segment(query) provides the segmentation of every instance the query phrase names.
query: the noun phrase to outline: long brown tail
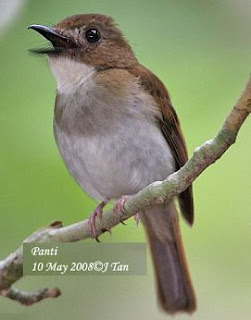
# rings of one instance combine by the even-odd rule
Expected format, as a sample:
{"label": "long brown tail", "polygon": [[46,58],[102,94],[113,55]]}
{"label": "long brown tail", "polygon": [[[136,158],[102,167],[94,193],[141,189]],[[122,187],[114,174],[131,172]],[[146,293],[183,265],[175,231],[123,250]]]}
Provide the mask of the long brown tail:
{"label": "long brown tail", "polygon": [[156,274],[159,300],[161,307],[167,312],[171,314],[178,312],[185,312],[190,313],[196,310],[196,299],[188,268],[180,232],[178,220],[178,214],[173,202],[167,205],[159,205],[146,211],[142,216],[142,220],[146,228],[146,232],[149,238],[150,246]]}

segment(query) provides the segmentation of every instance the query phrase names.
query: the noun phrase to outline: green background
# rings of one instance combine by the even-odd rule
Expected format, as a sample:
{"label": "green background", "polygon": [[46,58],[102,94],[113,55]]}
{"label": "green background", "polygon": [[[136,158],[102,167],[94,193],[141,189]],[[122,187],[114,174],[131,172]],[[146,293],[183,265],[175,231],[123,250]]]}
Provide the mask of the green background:
{"label": "green background", "polygon": [[[77,185],[68,173],[60,157],[53,137],[52,126],[53,108],[56,84],[50,72],[45,58],[30,55],[27,50],[44,44],[44,40],[32,31],[27,31],[27,26],[33,23],[52,24],[71,14],[93,12],[108,14],[114,17],[130,41],[140,61],[160,77],[168,87],[182,123],[190,153],[204,141],[213,137],[219,129],[225,117],[238,98],[249,76],[251,63],[251,43],[250,39],[251,17],[250,0],[212,0],[208,1],[135,0],[119,1],[55,0],[26,1],[24,8],[0,34],[0,92],[1,96],[0,117],[0,144],[1,148],[0,167],[0,208],[1,212],[0,233],[0,259],[4,257],[18,246],[23,239],[35,230],[55,220],[62,220],[66,225],[88,217],[96,204]],[[192,319],[248,319],[250,315],[251,289],[251,183],[250,179],[251,147],[250,137],[251,123],[249,118],[242,128],[235,145],[214,165],[207,170],[194,184],[196,220],[192,230],[182,222],[183,236],[198,299],[198,310]],[[157,308],[152,269],[149,261],[148,277],[43,277],[22,279],[17,286],[26,289],[35,289],[45,286],[60,286],[64,295],[54,300],[47,300],[28,308],[0,297],[0,320],[28,319],[136,319],[163,319],[167,317]],[[126,226],[121,225],[115,228],[112,235],[104,235],[101,240],[109,242],[145,242],[143,227],[136,228],[133,218]],[[179,315],[176,319],[191,319],[185,315]]]}

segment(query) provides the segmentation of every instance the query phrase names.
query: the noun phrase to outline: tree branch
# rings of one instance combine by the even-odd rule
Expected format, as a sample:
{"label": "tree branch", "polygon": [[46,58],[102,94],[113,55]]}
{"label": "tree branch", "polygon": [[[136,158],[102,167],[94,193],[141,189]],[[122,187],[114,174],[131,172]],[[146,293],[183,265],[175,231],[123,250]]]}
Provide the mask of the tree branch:
{"label": "tree branch", "polygon": [[[99,235],[117,225],[123,220],[127,219],[144,209],[158,203],[168,202],[175,196],[187,189],[190,184],[210,165],[220,158],[224,153],[235,141],[240,128],[251,111],[251,80],[250,78],[240,98],[226,119],[221,129],[214,139],[207,141],[195,150],[193,155],[189,161],[178,171],[169,176],[163,181],[158,181],[151,184],[136,194],[125,199],[123,209],[118,209],[122,206],[115,205],[114,208],[104,213],[102,219],[98,217],[96,220],[96,230]],[[23,249],[22,244],[15,252],[10,254],[6,259],[0,262],[0,294],[4,296],[17,301],[25,305],[30,305],[49,297],[56,297],[60,295],[59,288],[47,289],[43,289],[32,293],[24,292],[13,287],[12,285],[23,276]],[[50,241],[59,242],[71,242],[80,240],[91,237],[88,220],[85,220],[69,226],[63,227],[62,223],[57,221],[47,227],[37,231],[27,238],[24,242],[46,242]]]}

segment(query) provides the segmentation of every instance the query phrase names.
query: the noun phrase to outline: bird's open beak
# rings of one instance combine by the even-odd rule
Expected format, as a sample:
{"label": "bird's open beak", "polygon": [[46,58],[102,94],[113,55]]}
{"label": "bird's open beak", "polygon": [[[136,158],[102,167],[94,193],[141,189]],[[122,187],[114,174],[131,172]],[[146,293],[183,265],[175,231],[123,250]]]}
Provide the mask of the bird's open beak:
{"label": "bird's open beak", "polygon": [[55,29],[54,28],[42,25],[33,24],[28,27],[28,29],[32,29],[38,32],[39,33],[48,40],[50,41],[53,46],[53,48],[33,49],[32,51],[36,53],[52,53],[61,52],[67,49],[69,49],[76,48],[76,44],[70,39],[62,35]]}

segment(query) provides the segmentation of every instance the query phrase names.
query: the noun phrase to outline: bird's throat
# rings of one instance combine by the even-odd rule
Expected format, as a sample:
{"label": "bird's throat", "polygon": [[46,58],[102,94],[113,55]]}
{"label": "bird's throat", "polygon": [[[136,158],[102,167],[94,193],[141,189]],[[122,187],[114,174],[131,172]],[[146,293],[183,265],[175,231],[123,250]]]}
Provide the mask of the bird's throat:
{"label": "bird's throat", "polygon": [[82,62],[81,63],[69,58],[63,57],[50,57],[49,55],[48,59],[51,70],[57,82],[57,86],[59,91],[69,88],[73,90],[78,88],[80,84],[96,72],[94,67],[89,66]]}

